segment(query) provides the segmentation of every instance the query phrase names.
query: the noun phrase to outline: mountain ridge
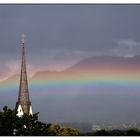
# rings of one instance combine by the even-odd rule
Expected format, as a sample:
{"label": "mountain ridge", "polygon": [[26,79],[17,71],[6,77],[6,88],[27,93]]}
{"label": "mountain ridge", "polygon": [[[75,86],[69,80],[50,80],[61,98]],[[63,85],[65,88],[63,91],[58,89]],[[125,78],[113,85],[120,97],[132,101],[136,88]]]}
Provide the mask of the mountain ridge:
{"label": "mountain ridge", "polygon": [[[100,67],[102,68],[105,66],[114,67],[115,67],[114,69],[119,66],[123,68],[124,67],[128,68],[128,69],[133,67],[136,68],[138,67],[139,69],[140,59],[140,55],[137,56],[131,58],[110,56],[104,56],[92,57],[85,59],[82,60],[66,69],[62,71],[52,70],[46,70],[38,71],[32,76],[34,77],[28,78],[30,80],[35,79],[39,77],[53,79],[55,79],[55,77],[67,76],[68,71],[70,76],[78,74],[79,75],[81,74],[80,71],[84,71],[82,73],[82,75],[85,71],[82,70],[84,70],[88,71],[93,70],[94,73],[94,69],[98,67],[99,69]],[[15,74],[3,81],[0,82],[2,83],[11,82],[15,80],[18,81],[19,81],[19,74]],[[102,71],[104,70],[103,68],[102,70]],[[129,65],[131,66],[128,66]]]}

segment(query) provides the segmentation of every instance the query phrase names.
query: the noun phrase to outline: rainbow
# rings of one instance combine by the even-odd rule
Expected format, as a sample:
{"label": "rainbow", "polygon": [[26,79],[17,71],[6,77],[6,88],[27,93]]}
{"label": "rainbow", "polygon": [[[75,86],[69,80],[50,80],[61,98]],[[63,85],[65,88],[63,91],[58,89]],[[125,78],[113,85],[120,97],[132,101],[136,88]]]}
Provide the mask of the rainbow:
{"label": "rainbow", "polygon": [[[40,72],[33,77],[28,81],[29,85],[29,90],[31,95],[40,96],[44,96],[49,94],[53,94],[57,95],[62,94],[68,95],[67,94],[75,95],[73,94],[80,94],[80,92],[87,94],[87,93],[94,94],[112,94],[116,93],[121,94],[121,93],[134,94],[140,94],[140,66],[134,63],[129,63],[125,65],[112,63],[111,65],[107,64],[101,64],[99,65],[97,64],[93,66],[89,67],[84,66],[81,68],[74,69],[70,69],[66,71],[57,72],[53,71],[54,72],[48,71]],[[0,84],[0,97],[16,95],[17,96],[19,88],[19,76],[11,80],[1,83]]]}
{"label": "rainbow", "polygon": [[[97,91],[108,92],[113,93],[113,90],[117,90],[121,92],[125,91],[130,92],[134,91],[135,92],[140,93],[140,76],[138,76],[138,73],[133,73],[125,72],[125,74],[120,72],[115,74],[116,73],[102,73],[98,71],[96,74],[97,75],[90,73],[83,75],[73,76],[70,74],[66,74],[65,76],[53,78],[49,77],[42,76],[35,78],[29,80],[29,89],[32,94],[40,95],[45,94],[49,94],[54,93],[58,94],[61,92],[65,92],[66,95],[67,93],[67,91],[79,89],[83,89],[88,92],[89,90],[99,92]],[[2,84],[2,86],[0,86],[0,93],[9,92],[18,92],[19,84],[20,83],[16,80],[9,83]]]}

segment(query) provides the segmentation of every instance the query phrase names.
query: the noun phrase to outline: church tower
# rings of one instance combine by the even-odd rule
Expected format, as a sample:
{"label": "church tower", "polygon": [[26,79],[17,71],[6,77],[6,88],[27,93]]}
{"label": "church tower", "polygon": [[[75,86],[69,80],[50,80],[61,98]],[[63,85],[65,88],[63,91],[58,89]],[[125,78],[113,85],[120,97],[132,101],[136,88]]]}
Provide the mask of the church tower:
{"label": "church tower", "polygon": [[18,113],[17,112],[17,116],[21,117],[25,112],[27,114],[30,115],[34,114],[32,112],[32,108],[29,96],[28,83],[27,77],[26,66],[25,51],[24,45],[25,43],[24,35],[23,33],[21,42],[22,50],[22,58],[21,67],[20,80],[20,84],[19,91],[18,100],[16,104],[16,109]]}

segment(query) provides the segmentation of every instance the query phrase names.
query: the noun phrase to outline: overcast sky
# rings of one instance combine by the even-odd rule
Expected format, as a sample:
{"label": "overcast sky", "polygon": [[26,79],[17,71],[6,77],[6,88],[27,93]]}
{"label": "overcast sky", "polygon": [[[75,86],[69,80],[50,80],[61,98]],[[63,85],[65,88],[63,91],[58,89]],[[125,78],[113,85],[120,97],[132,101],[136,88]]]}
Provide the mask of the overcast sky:
{"label": "overcast sky", "polygon": [[0,5],[0,63],[1,67],[0,72],[0,77],[1,79],[8,75],[11,75],[20,69],[19,65],[21,60],[21,49],[20,42],[22,33],[25,33],[26,37],[25,40],[25,44],[27,56],[28,68],[29,74],[32,74],[38,70],[49,69],[61,70],[66,68],[80,60],[89,57],[100,55],[110,55],[117,56],[132,57],[140,54],[140,5]]}
{"label": "overcast sky", "polygon": [[[0,5],[0,82],[16,73],[20,74],[21,52],[21,34],[25,32],[25,42],[28,76],[32,76],[36,72],[40,70],[62,70],[78,62],[79,61],[88,57],[103,56],[133,57],[140,54],[140,5]],[[31,99],[34,110],[41,112],[41,117],[50,121],[59,120],[81,120],[87,121],[91,119],[95,121],[100,122],[107,120],[110,122],[115,120],[118,121],[123,121],[134,122],[139,119],[140,114],[137,110],[137,106],[139,106],[139,86],[135,89],[135,85],[120,87],[114,85],[112,88],[114,91],[109,88],[104,89],[102,85],[99,86],[99,89],[93,88],[86,90],[84,86],[78,86],[72,89],[70,84],[70,90],[66,88],[62,93],[58,94],[57,89],[53,88],[51,93],[46,85],[44,91],[40,88],[34,91],[32,86],[30,83]],[[1,90],[1,99],[0,106],[1,108],[5,103],[14,105],[17,98],[18,88],[14,91],[8,86],[9,92]],[[59,89],[64,89],[60,85]],[[128,94],[132,92],[132,94]]]}

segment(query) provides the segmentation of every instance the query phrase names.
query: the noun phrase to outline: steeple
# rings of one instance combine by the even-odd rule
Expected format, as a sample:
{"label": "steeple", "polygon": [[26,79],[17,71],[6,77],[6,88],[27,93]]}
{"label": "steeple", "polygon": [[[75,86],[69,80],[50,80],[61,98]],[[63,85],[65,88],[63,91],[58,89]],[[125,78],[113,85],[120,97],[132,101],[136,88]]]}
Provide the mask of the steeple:
{"label": "steeple", "polygon": [[22,60],[21,67],[20,80],[20,84],[19,91],[18,100],[16,104],[16,109],[18,113],[18,114],[16,115],[21,116],[25,113],[28,114],[32,114],[30,115],[34,114],[32,112],[32,108],[29,96],[28,83],[27,77],[26,66],[25,50],[24,46],[25,42],[25,37],[23,33],[21,42],[22,50]]}

